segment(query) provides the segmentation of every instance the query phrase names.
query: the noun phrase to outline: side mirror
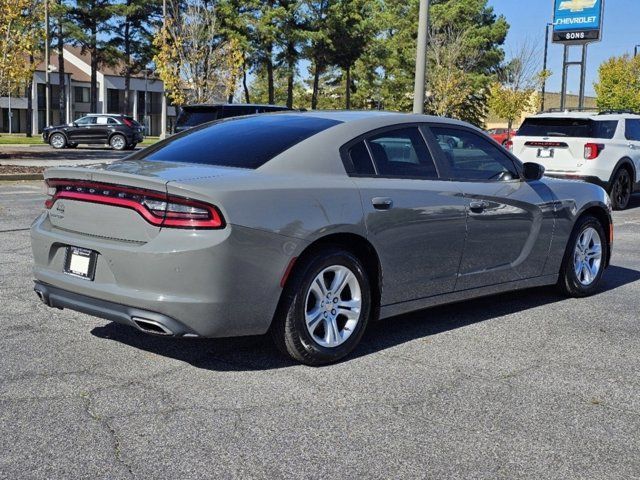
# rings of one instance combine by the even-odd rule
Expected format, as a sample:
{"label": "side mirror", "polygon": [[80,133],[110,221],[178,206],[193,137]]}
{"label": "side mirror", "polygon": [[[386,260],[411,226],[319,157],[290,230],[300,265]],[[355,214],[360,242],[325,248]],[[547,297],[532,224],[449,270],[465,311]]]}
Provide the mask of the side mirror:
{"label": "side mirror", "polygon": [[523,164],[523,172],[525,180],[530,181],[540,180],[543,176],[545,171],[545,167],[537,163],[532,162],[528,162]]}

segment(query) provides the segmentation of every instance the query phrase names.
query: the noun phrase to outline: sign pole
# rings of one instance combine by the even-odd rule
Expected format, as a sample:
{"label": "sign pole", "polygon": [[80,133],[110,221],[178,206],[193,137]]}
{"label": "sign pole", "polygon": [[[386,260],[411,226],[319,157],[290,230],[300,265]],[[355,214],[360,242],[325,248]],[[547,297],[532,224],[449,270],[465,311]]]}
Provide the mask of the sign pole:
{"label": "sign pole", "polygon": [[569,46],[564,44],[564,52],[562,72],[561,96],[560,105],[560,110],[564,111],[566,106],[566,100],[567,78],[568,63],[569,53]]}
{"label": "sign pole", "polygon": [[581,70],[580,82],[579,99],[579,109],[584,109],[585,97],[586,70],[587,54],[587,48],[588,44],[582,45]]}

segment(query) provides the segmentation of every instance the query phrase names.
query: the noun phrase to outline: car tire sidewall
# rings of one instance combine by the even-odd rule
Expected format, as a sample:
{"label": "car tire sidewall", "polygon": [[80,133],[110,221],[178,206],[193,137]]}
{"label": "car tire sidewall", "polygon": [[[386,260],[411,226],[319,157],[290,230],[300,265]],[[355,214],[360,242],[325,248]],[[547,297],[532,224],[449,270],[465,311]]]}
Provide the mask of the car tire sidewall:
{"label": "car tire sidewall", "polygon": [[[298,341],[311,358],[307,363],[318,365],[331,363],[339,360],[347,355],[356,347],[365,331],[371,312],[371,293],[369,281],[363,266],[359,260],[349,252],[334,250],[317,256],[308,263],[296,280],[296,293],[288,312],[287,321],[292,327]],[[321,271],[333,265],[341,265],[347,267],[356,277],[360,285],[362,302],[361,311],[361,316],[355,329],[348,339],[339,346],[333,348],[323,347],[314,341],[305,324],[306,296],[312,282]]]}
{"label": "car tire sidewall", "polygon": [[631,191],[626,200],[626,204],[622,205],[618,203],[616,198],[614,198],[614,194],[617,184],[622,176],[624,175],[628,176],[630,189],[632,188],[632,180],[630,174],[626,168],[620,168],[614,176],[611,186],[611,193],[610,197],[612,202],[613,210],[623,210],[628,207],[631,195]]}
{"label": "car tire sidewall", "polygon": [[[119,134],[114,134],[109,140],[109,144],[114,150],[121,151],[126,149],[127,145],[126,139],[123,135]],[[123,139],[120,147],[114,146],[114,139],[118,139],[117,138]]]}
{"label": "car tire sidewall", "polygon": [[[67,142],[66,138],[63,134],[59,133],[56,133],[52,134],[49,140],[49,145],[56,149],[61,149],[66,147],[67,146]],[[55,146],[53,143],[54,138],[62,138],[63,142],[61,146]]]}
{"label": "car tire sidewall", "polygon": [[[564,291],[569,295],[575,297],[584,297],[592,295],[598,291],[600,282],[607,264],[608,264],[608,240],[603,227],[599,220],[592,216],[588,215],[579,219],[575,226],[566,249],[565,255],[563,262],[560,280]],[[586,286],[581,283],[577,278],[573,264],[573,256],[577,240],[584,230],[590,227],[594,228],[600,236],[602,248],[601,266],[595,279],[590,285]]]}

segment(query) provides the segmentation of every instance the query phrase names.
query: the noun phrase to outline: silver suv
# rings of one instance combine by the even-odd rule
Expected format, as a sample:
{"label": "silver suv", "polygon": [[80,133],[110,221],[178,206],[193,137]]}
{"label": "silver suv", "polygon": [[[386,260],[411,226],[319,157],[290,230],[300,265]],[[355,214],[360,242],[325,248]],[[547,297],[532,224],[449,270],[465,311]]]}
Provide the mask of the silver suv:
{"label": "silver suv", "polygon": [[524,162],[537,162],[545,167],[547,176],[583,180],[602,186],[609,193],[614,208],[619,210],[627,208],[632,193],[640,187],[638,172],[640,168],[640,115],[629,113],[601,112],[580,112],[566,111],[557,113],[543,113],[527,118],[520,128],[518,134],[509,145],[515,155]]}

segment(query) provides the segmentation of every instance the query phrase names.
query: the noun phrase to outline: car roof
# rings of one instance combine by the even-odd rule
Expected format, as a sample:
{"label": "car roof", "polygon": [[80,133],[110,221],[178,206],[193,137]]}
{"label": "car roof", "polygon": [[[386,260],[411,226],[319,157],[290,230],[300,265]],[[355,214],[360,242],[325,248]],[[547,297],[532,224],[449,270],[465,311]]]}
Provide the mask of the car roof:
{"label": "car roof", "polygon": [[601,113],[596,111],[584,112],[586,111],[575,111],[568,110],[560,112],[543,112],[527,118],[570,118],[587,119],[610,120],[618,120],[628,118],[639,119],[640,115],[629,112],[622,112],[618,113],[614,112],[605,112]]}
{"label": "car roof", "polygon": [[194,104],[186,105],[182,106],[183,109],[192,108],[207,108],[230,107],[234,108],[237,107],[239,108],[244,107],[255,107],[266,108],[289,109],[289,107],[281,105],[266,104],[242,103],[214,103],[212,104]]}

